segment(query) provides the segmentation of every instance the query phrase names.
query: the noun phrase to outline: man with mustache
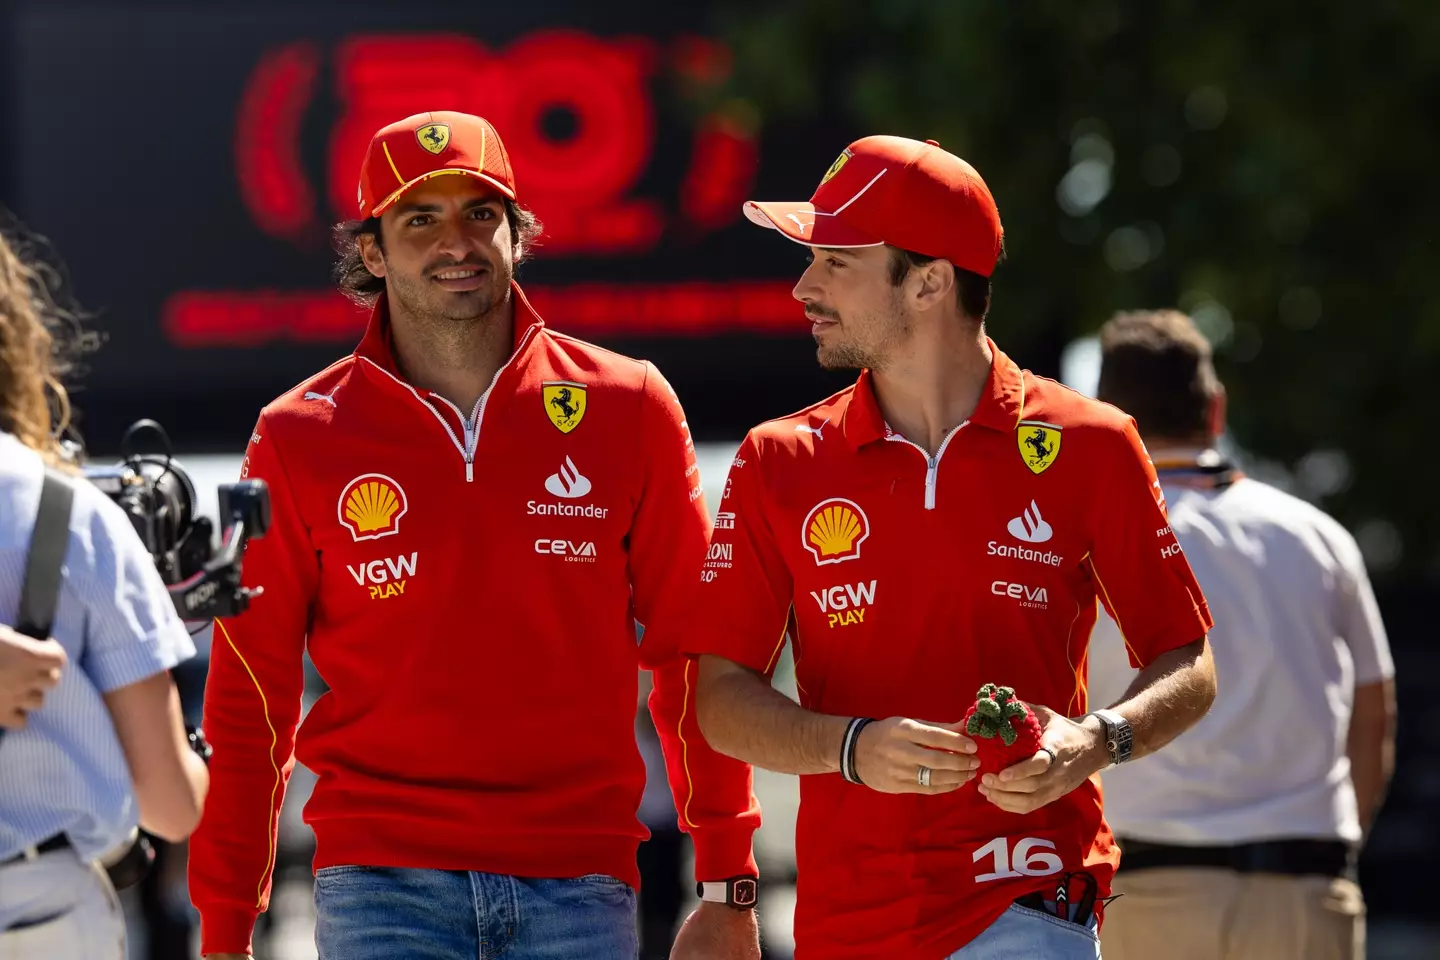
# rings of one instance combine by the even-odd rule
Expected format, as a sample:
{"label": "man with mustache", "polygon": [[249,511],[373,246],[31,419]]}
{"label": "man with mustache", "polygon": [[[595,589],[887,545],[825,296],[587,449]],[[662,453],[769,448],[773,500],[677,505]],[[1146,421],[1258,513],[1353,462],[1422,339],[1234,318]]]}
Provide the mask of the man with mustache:
{"label": "man with mustache", "polygon": [[[857,384],[798,413],[753,428],[735,457],[684,648],[700,657],[699,719],[712,745],[729,756],[802,778],[797,844],[796,958],[1095,958],[1098,912],[1118,856],[1091,776],[1103,767],[1158,749],[1200,719],[1215,695],[1205,602],[1166,520],[1152,467],[1129,417],[1020,368],[984,333],[993,272],[1002,249],[1001,222],[990,191],[973,167],[933,143],[877,135],[853,143],[834,163],[808,203],[747,203],[750,219],[812,249],[812,261],[796,285],[824,367],[862,369]],[[1140,674],[1111,709],[1087,715],[1084,656],[1098,601],[1118,615]],[[980,760],[1020,741],[1008,715],[1003,731],[959,724],[983,684],[1011,686],[1038,718],[1040,749],[976,775]],[[799,705],[773,689],[768,678],[787,635],[793,644]]]}
{"label": "man with mustache", "polygon": [[[539,227],[519,202],[509,158],[493,126],[475,115],[434,111],[409,117],[376,132],[360,170],[360,222],[340,229],[340,287],[374,311],[357,350],[264,408],[250,441],[243,472],[271,485],[273,527],[247,549],[245,581],[265,590],[244,616],[217,623],[204,715],[214,748],[214,787],[191,853],[190,879],[207,957],[244,957],[269,894],[277,817],[291,763],[298,758],[319,776],[304,815],[316,834],[317,947],[322,960],[390,958],[545,960],[636,957],[636,849],[645,832],[636,815],[646,776],[633,731],[639,665],[655,671],[651,707],[667,756],[682,826],[693,835],[703,903],[680,931],[673,957],[759,960],[751,836],[759,821],[748,768],[707,748],[687,702],[696,668],[678,654],[676,626],[709,532],[694,451],[679,402],[656,368],[550,331],[512,277]],[[329,687],[297,731],[306,651]]]}

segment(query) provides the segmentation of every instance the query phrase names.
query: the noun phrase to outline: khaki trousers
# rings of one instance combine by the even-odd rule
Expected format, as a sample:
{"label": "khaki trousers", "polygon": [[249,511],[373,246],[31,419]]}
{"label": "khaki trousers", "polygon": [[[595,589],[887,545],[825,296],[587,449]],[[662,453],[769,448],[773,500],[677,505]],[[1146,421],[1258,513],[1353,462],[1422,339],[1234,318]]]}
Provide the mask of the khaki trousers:
{"label": "khaki trousers", "polygon": [[70,849],[48,852],[33,859],[0,866],[0,960],[123,960],[126,952],[126,936],[122,907],[107,875],[98,863],[83,863]]}
{"label": "khaki trousers", "polygon": [[1183,867],[1119,871],[1112,892],[1123,895],[1106,907],[1101,939],[1107,960],[1364,960],[1364,902],[1358,885],[1348,879],[1239,872],[1224,869]]}

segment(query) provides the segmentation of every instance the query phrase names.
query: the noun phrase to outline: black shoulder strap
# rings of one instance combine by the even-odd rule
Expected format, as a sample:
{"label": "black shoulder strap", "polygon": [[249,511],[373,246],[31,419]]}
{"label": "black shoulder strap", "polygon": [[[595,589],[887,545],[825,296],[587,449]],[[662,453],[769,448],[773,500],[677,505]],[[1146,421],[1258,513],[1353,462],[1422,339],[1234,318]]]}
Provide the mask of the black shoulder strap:
{"label": "black shoulder strap", "polygon": [[46,469],[44,477],[38,512],[31,539],[24,582],[20,598],[17,631],[36,639],[46,639],[50,635],[62,577],[62,566],[69,541],[68,532],[74,489],[69,479],[57,471]]}

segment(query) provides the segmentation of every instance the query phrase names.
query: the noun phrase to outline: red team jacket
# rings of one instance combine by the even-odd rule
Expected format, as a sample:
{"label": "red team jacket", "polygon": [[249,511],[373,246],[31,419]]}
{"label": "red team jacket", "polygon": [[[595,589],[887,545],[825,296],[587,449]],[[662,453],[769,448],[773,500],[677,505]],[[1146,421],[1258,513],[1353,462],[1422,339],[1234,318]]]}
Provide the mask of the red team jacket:
{"label": "red team jacket", "polygon": [[[340,864],[465,869],[538,878],[606,873],[637,885],[636,849],[646,832],[636,815],[646,776],[633,731],[639,664],[656,670],[652,703],[682,824],[695,837],[697,878],[714,881],[755,871],[750,842],[759,819],[747,766],[712,752],[698,733],[692,699],[694,666],[678,654],[677,630],[706,546],[709,523],[688,428],[676,396],[654,367],[549,331],[515,286],[515,351],[477,407],[469,430],[461,410],[402,381],[391,357],[382,300],[357,351],[265,407],[249,443],[243,473],[269,482],[273,528],[246,549],[244,581],[265,591],[243,616],[216,624],[203,720],[214,750],[208,803],[190,851],[190,890],[201,915],[203,952],[246,952],[256,914],[268,903],[279,807],[294,757],[319,775],[304,817],[316,832],[316,868]],[[304,651],[329,687],[299,727]],[[647,627],[637,646],[635,620]]]}
{"label": "red team jacket", "polygon": [[[1167,522],[1157,477],[1129,416],[1021,369],[991,345],[995,357],[988,385],[969,421],[952,433],[933,458],[886,428],[868,377],[816,406],[751,430],[733,462],[699,587],[705,615],[694,619],[684,640],[687,652],[716,654],[759,671],[771,672],[787,635],[792,639],[802,705],[827,714],[958,722],[984,682],[1012,685],[1020,698],[1075,716],[1086,712],[1086,650],[1100,601],[1122,626],[1135,666],[1202,637],[1211,625],[1205,602]],[[1090,870],[1106,896],[1118,857],[1094,780],[1029,816],[1001,812],[969,784],[947,795],[889,795],[846,782],[837,774],[802,777],[797,839],[796,958],[941,958],[971,941],[1025,892],[1053,892],[1061,872]]]}

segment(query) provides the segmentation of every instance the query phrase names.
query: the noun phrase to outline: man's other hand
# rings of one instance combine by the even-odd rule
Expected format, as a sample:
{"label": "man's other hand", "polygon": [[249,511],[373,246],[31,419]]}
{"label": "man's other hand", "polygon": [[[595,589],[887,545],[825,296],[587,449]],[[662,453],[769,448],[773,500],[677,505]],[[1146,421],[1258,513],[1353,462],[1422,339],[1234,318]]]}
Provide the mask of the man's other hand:
{"label": "man's other hand", "polygon": [[0,625],[0,727],[18,729],[26,725],[28,713],[40,709],[48,692],[57,684],[68,661],[63,647],[53,639],[35,640],[23,635],[4,625]]}
{"label": "man's other hand", "polygon": [[[855,771],[864,785],[883,793],[908,793],[937,794],[951,792],[970,780],[979,765],[973,741],[959,732],[964,724],[958,722],[946,725],[928,723],[901,717],[894,717],[867,724],[860,732],[855,749]],[[930,771],[923,777],[928,782],[922,784],[921,767]]]}
{"label": "man's other hand", "polygon": [[721,903],[703,902],[683,923],[674,941],[670,955],[671,960],[760,960],[758,925],[754,910],[740,910]]}
{"label": "man's other hand", "polygon": [[1020,814],[1030,813],[1068,794],[1109,763],[1103,736],[1096,721],[1078,723],[1043,706],[1031,704],[1042,728],[1042,749],[1029,758],[994,774],[983,774],[979,786],[980,793],[996,806],[1009,812]]}

